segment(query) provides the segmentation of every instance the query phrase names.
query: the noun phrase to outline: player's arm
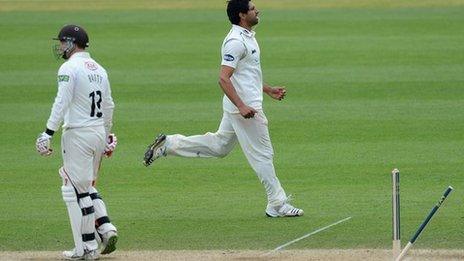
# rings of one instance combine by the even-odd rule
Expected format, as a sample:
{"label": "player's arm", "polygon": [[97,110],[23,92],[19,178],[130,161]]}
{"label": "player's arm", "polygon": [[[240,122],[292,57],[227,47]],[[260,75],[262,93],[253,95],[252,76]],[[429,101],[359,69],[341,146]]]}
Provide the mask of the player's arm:
{"label": "player's arm", "polygon": [[107,134],[110,134],[113,123],[113,113],[115,106],[111,93],[111,90],[109,80],[107,80],[105,84],[106,84],[105,92],[103,96],[102,103],[102,110],[104,121],[105,130]]}
{"label": "player's arm", "polygon": [[102,111],[104,120],[104,124],[107,140],[104,152],[105,157],[110,157],[115,149],[117,144],[117,138],[115,134],[111,132],[113,124],[113,113],[115,105],[111,93],[111,88],[108,79],[105,84],[107,84],[105,90],[106,90],[103,96],[102,105]]}
{"label": "player's arm", "polygon": [[245,118],[252,118],[257,111],[244,103],[238,95],[232,83],[231,78],[234,71],[237,66],[239,61],[244,57],[246,53],[246,49],[242,42],[235,40],[230,40],[224,44],[224,47],[222,53],[223,58],[222,59],[220,72],[219,77],[219,84],[222,89],[224,93],[229,99],[238,109],[241,115]]}
{"label": "player's arm", "polygon": [[285,87],[277,86],[273,87],[265,83],[263,85],[263,92],[270,96],[272,98],[277,100],[281,100],[285,98],[286,93],[286,89]]}
{"label": "player's arm", "polygon": [[245,104],[238,95],[230,79],[235,69],[233,68],[222,64],[219,79],[219,84],[225,94],[230,100],[239,110],[240,114],[245,118],[252,118],[257,111],[250,107]]}
{"label": "player's arm", "polygon": [[63,120],[65,112],[68,108],[72,100],[73,94],[74,84],[72,72],[66,65],[62,65],[58,73],[57,82],[58,80],[58,89],[57,93],[51,112],[50,116],[47,122],[45,131],[39,135],[36,141],[36,148],[39,154],[44,156],[48,156],[52,154],[51,143],[51,139],[53,135],[59,128]]}
{"label": "player's arm", "polygon": [[54,132],[58,130],[64,118],[65,113],[69,107],[73,98],[74,86],[75,84],[73,74],[71,68],[68,67],[67,64],[63,64],[59,70],[57,79],[58,83],[58,89],[56,97],[54,103],[52,107],[51,113],[46,126],[48,131],[52,136]]}

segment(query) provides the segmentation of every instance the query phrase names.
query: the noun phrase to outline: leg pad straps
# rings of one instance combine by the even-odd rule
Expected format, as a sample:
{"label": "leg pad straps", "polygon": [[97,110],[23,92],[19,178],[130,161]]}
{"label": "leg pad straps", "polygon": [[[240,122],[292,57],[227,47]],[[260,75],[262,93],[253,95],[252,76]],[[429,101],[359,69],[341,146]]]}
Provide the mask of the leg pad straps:
{"label": "leg pad straps", "polygon": [[82,241],[87,242],[87,241],[91,241],[95,239],[95,233],[91,233],[87,234],[82,234]]}

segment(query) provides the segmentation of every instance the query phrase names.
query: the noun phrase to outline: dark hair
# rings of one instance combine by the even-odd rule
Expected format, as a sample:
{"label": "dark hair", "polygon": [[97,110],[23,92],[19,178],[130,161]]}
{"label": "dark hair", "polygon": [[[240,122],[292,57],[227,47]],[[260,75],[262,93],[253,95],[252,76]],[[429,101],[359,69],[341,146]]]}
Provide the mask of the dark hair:
{"label": "dark hair", "polygon": [[227,10],[227,14],[231,23],[237,25],[239,24],[240,20],[239,12],[240,13],[247,13],[249,10],[249,4],[250,0],[230,0],[228,1]]}

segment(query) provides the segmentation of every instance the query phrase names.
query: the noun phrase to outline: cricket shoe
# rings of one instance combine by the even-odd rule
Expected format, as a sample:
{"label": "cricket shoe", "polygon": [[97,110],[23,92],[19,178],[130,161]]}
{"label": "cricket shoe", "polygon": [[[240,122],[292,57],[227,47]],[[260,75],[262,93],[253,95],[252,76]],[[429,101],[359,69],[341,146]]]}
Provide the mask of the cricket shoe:
{"label": "cricket shoe", "polygon": [[116,231],[111,230],[101,236],[102,238],[102,249],[100,254],[104,255],[109,254],[115,251],[116,249],[116,244],[118,240],[118,236],[116,232]]}
{"label": "cricket shoe", "polygon": [[166,141],[166,135],[162,134],[159,134],[155,139],[153,143],[149,145],[144,155],[143,163],[146,167],[153,163],[153,161],[157,159],[162,156],[166,156],[166,147],[164,146]]}
{"label": "cricket shoe", "polygon": [[68,251],[63,251],[63,258],[67,260],[95,260],[99,259],[99,255],[97,251],[95,250],[90,250],[92,251],[85,250],[83,255],[79,255],[75,249]]}
{"label": "cricket shoe", "polygon": [[294,217],[303,216],[305,212],[301,209],[295,207],[288,203],[291,199],[290,195],[284,202],[282,205],[276,206],[270,206],[268,205],[266,209],[266,215],[269,217]]}

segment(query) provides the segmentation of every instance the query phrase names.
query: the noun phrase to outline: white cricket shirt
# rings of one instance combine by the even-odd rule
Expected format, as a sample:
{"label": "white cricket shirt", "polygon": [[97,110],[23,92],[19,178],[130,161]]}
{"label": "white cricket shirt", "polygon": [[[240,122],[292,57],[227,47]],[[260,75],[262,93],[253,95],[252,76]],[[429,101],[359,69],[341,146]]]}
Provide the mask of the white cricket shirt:
{"label": "white cricket shirt", "polygon": [[[222,59],[221,65],[229,66],[235,69],[233,75],[232,73],[231,81],[238,95],[246,105],[258,110],[262,109],[263,93],[263,83],[260,62],[260,50],[257,42],[255,38],[255,33],[237,25],[232,25],[232,28],[224,40],[221,51]],[[223,102],[223,108],[225,112],[235,113],[239,112],[238,108],[234,105],[226,95],[224,95]]]}
{"label": "white cricket shirt", "polygon": [[66,62],[62,64],[58,72],[58,91],[47,124],[47,128],[54,131],[58,130],[63,121],[63,129],[105,125],[106,132],[109,132],[111,128],[114,105],[111,95],[111,90],[106,70],[93,60],[87,52],[76,52]]}

